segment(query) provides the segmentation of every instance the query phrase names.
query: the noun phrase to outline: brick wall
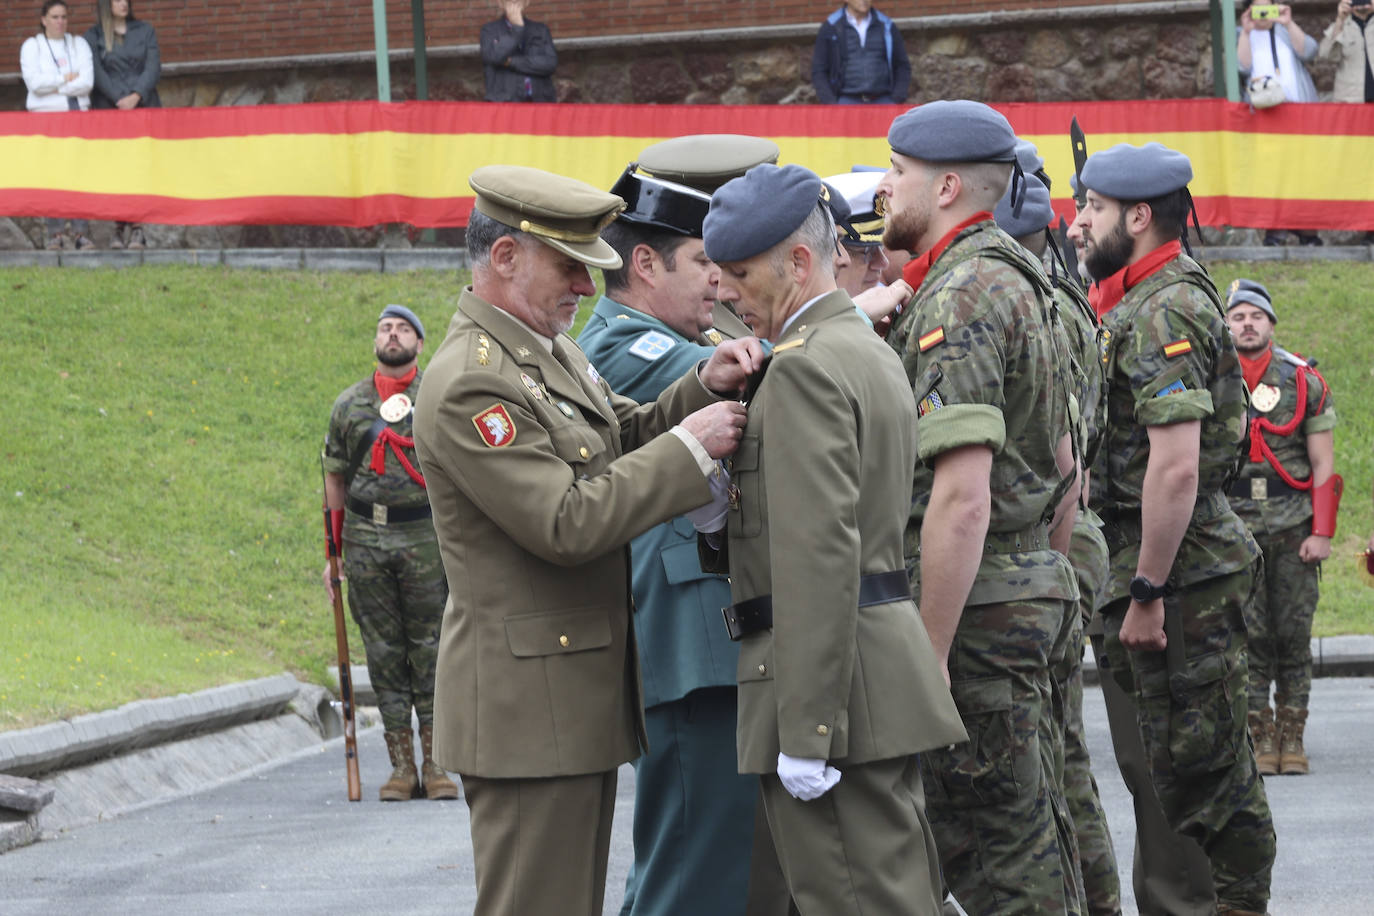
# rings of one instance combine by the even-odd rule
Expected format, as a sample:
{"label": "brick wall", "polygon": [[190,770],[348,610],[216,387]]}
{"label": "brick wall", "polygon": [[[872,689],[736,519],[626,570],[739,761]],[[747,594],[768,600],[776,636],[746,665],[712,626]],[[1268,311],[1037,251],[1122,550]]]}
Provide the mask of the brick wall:
{"label": "brick wall", "polygon": [[[134,13],[156,27],[164,61],[179,62],[270,57],[369,50],[373,48],[372,6],[364,0],[134,0]],[[557,38],[819,22],[840,4],[799,0],[737,0],[716,4],[695,4],[680,0],[532,0],[528,15],[549,25]],[[496,3],[483,0],[429,0],[425,9],[427,41],[432,46],[476,43],[481,24],[497,16]],[[1094,5],[1103,0],[893,0],[880,4],[881,11],[893,17],[928,16],[1001,10]],[[0,65],[0,71],[17,70],[18,47],[27,36],[37,33],[40,0],[5,3],[0,18],[0,48],[12,48],[12,65]],[[388,0],[388,28],[391,47],[409,47],[412,43],[411,3],[406,0]],[[95,22],[95,0],[70,0],[70,31],[81,35]]]}

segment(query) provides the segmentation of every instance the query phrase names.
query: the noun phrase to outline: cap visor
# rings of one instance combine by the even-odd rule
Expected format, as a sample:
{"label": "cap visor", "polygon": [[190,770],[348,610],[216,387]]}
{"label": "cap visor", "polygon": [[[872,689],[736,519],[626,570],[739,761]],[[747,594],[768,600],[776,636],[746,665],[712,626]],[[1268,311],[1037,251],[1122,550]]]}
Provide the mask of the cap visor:
{"label": "cap visor", "polygon": [[616,269],[621,267],[623,263],[618,253],[607,243],[601,239],[586,243],[571,243],[536,235],[537,239],[552,248],[590,266],[605,269]]}

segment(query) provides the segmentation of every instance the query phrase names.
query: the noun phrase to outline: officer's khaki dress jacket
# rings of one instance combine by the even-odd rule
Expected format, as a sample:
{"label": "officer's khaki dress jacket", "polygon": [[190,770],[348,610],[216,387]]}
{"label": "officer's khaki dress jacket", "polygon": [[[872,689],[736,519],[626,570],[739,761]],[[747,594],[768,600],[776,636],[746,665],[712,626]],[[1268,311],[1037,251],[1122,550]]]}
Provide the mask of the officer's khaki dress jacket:
{"label": "officer's khaki dress jacket", "polygon": [[[645,741],[640,684],[630,617],[628,542],[632,536],[708,501],[709,488],[691,452],[675,435],[661,435],[686,414],[715,400],[691,372],[644,408],[611,392],[569,336],[559,335],[553,356],[526,327],[468,290],[463,291],[446,337],[431,361],[416,402],[415,437],[451,591],[442,626],[435,690],[435,758],[444,768],[462,774],[489,778],[565,776],[609,770],[637,756]],[[496,444],[480,419],[495,410],[514,427]]]}
{"label": "officer's khaki dress jacket", "polygon": [[827,759],[840,765],[888,759],[967,739],[913,600],[858,608],[859,576],[904,570],[903,537],[916,458],[916,408],[898,357],[862,320],[845,292],[836,291],[811,304],[776,342],[770,366],[749,407],[748,426],[733,461],[732,480],[740,495],[728,518],[728,562],[734,603],[772,594],[773,628],[742,639],[739,666],[738,764],[741,772],[774,773],[779,750],[795,757]]}

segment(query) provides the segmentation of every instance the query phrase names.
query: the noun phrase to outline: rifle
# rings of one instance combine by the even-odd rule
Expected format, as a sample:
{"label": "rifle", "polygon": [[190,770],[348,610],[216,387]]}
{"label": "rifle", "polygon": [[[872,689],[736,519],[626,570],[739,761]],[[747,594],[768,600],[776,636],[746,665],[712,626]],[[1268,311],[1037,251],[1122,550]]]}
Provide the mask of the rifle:
{"label": "rifle", "polygon": [[322,486],[326,489],[323,496],[323,511],[326,540],[326,552],[333,597],[333,612],[335,628],[341,702],[343,717],[348,798],[350,802],[360,801],[361,795],[354,708],[354,697],[344,612],[342,601],[339,561],[344,510],[330,510],[328,503],[327,479],[324,467],[324,454],[321,453]]}

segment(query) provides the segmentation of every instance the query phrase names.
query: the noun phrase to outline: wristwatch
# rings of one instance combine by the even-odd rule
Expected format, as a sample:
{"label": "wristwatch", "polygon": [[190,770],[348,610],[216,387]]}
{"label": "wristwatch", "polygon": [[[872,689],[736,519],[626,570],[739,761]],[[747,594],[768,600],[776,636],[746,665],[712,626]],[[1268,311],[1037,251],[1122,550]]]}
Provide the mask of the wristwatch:
{"label": "wristwatch", "polygon": [[1131,598],[1139,603],[1147,603],[1163,597],[1173,591],[1167,584],[1156,585],[1144,576],[1135,576],[1129,582],[1129,593]]}

